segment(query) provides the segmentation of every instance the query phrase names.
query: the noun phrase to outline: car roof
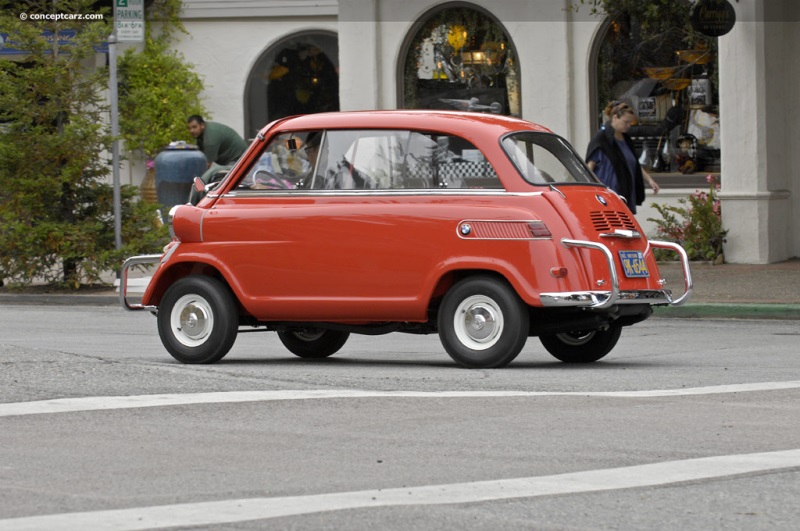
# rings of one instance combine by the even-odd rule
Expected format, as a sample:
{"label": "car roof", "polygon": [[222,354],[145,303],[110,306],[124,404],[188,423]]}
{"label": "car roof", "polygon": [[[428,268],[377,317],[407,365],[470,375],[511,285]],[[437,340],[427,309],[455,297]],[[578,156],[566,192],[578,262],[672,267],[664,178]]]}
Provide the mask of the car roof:
{"label": "car roof", "polygon": [[400,129],[433,131],[468,136],[483,136],[487,134],[495,138],[509,132],[527,130],[552,133],[549,129],[537,124],[517,118],[500,115],[470,112],[427,110],[379,110],[377,111],[349,111],[311,114],[288,117],[271,123],[261,130],[261,134],[267,135],[277,131],[327,129]]}

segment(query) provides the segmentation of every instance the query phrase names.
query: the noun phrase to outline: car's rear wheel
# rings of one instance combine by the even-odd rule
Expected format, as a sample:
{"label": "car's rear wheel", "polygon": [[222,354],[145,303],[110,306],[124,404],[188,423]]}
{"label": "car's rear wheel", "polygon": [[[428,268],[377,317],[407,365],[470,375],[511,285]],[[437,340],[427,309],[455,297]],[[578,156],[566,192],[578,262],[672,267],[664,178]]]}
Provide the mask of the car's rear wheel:
{"label": "car's rear wheel", "polygon": [[507,365],[520,353],[528,337],[528,308],[508,284],[495,278],[480,276],[463,280],[450,289],[445,296],[439,309],[438,320],[440,340],[452,359],[462,366],[470,368],[497,368]]}
{"label": "car's rear wheel", "polygon": [[234,297],[228,288],[221,281],[205,276],[190,276],[177,281],[167,290],[161,302],[157,316],[159,334],[166,349],[176,360],[189,364],[205,364],[217,362],[228,353],[236,338],[238,331],[238,313]]}
{"label": "car's rear wheel", "polygon": [[344,345],[349,337],[350,333],[341,331],[308,328],[308,329],[285,331],[278,332],[278,337],[286,348],[294,354],[302,358],[324,358],[332,355],[339,351]]}
{"label": "car's rear wheel", "polygon": [[540,341],[548,352],[560,361],[568,363],[589,363],[594,362],[602,358],[612,350],[620,338],[622,327],[613,325],[604,330],[576,331],[540,336]]}

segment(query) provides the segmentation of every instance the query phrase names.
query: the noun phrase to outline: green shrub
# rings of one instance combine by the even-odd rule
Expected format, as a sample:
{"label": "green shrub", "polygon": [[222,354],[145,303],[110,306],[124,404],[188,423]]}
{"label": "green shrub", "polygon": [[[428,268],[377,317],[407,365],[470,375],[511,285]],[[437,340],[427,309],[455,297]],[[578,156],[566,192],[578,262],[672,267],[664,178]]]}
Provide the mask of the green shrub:
{"label": "green shrub", "polygon": [[[157,221],[154,207],[136,201],[136,189],[124,187],[122,191],[122,223],[123,247],[115,250],[112,187],[106,182],[111,169],[109,157],[111,140],[107,126],[108,110],[102,97],[108,83],[108,70],[86,68],[95,58],[95,46],[104,42],[110,32],[109,17],[104,21],[21,21],[16,11],[7,10],[0,13],[0,31],[14,36],[15,47],[31,51],[22,61],[0,58],[0,177],[0,277],[24,285],[38,279],[75,288],[86,282],[97,282],[103,273],[118,269],[124,257],[133,254],[157,252],[169,237]],[[85,0],[32,1],[28,12],[95,13],[94,2]],[[73,28],[77,35],[71,44],[58,46],[42,35],[43,31],[59,31]]]}
{"label": "green shrub", "polygon": [[[181,140],[194,142],[187,129],[187,117],[196,114],[208,118],[208,114],[201,101],[203,83],[192,64],[186,62],[182,56],[170,48],[176,31],[185,31],[178,18],[182,5],[181,0],[156,0],[148,12],[144,49],[140,51],[130,47],[119,59],[119,95],[120,133],[127,149],[151,160],[170,142]],[[158,20],[160,29],[156,35],[152,30],[154,19]]]}

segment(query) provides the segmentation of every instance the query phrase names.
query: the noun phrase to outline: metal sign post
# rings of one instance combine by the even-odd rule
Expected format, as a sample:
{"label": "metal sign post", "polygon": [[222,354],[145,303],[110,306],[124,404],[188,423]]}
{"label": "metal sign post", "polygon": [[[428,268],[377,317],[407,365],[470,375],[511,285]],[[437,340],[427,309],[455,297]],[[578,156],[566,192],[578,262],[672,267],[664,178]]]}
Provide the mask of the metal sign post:
{"label": "metal sign post", "polygon": [[114,0],[114,29],[108,39],[110,113],[112,144],[113,199],[115,226],[115,248],[119,250],[122,246],[121,227],[121,198],[119,137],[117,59],[116,42],[144,42],[144,0]]}
{"label": "metal sign post", "polygon": [[115,231],[115,247],[118,251],[122,246],[121,231],[121,197],[119,140],[118,99],[118,91],[116,47],[117,42],[116,33],[112,32],[108,39],[108,50],[110,79],[109,84],[110,114],[112,142],[112,164],[113,186],[114,225]]}

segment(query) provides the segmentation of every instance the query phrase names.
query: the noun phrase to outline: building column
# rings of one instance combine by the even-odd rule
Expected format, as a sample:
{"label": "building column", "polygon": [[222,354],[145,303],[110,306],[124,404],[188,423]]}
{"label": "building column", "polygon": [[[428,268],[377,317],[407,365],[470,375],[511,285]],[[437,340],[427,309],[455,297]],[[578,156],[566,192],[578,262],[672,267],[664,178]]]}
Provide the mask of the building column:
{"label": "building column", "polygon": [[339,62],[340,66],[339,79],[340,109],[344,111],[353,110],[381,109],[379,74],[380,70],[381,50],[379,35],[380,24],[378,13],[378,0],[339,0]]}
{"label": "building column", "polygon": [[793,51],[785,49],[790,26],[769,20],[764,0],[736,3],[737,21],[732,31],[719,39],[719,80],[722,157],[722,189],[720,194],[723,226],[729,231],[724,249],[726,261],[734,263],[767,263],[785,260],[794,254],[791,243],[793,232],[790,154],[785,151],[791,130],[798,126],[788,124],[786,119],[787,107],[795,104],[786,98],[792,71],[797,68],[791,59]]}

